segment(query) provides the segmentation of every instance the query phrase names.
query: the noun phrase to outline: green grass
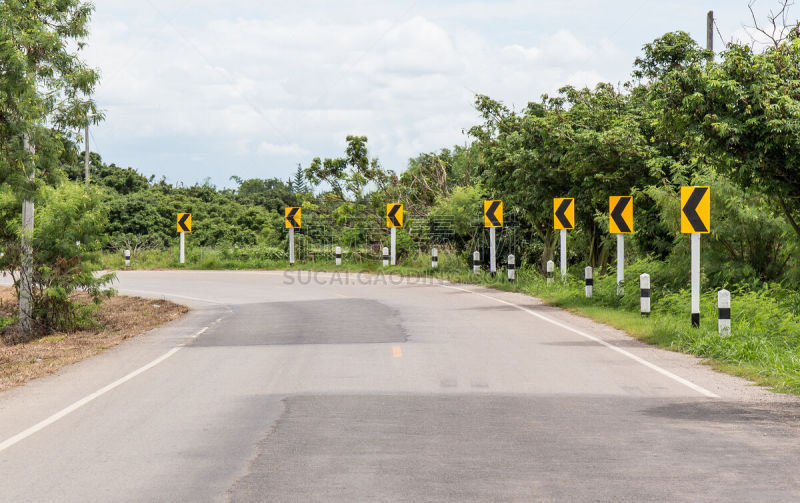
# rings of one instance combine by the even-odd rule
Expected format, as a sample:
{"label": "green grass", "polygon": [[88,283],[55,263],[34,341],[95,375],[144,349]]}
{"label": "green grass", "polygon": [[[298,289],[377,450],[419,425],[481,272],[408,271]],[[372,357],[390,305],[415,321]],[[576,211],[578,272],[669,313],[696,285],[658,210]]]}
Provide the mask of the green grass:
{"label": "green grass", "polygon": [[[378,258],[366,259],[346,255],[342,266],[334,266],[332,253],[317,253],[313,261],[299,262],[290,268],[279,250],[250,248],[238,250],[195,249],[188,252],[186,265],[178,264],[176,249],[139,252],[133,261],[133,269],[175,268],[192,269],[286,269],[323,271],[382,272],[412,276],[429,275],[457,282],[476,284],[528,294],[542,299],[547,303],[616,327],[645,342],[658,346],[699,356],[724,372],[745,377],[781,392],[800,394],[800,315],[800,294],[774,285],[758,291],[734,290],[732,296],[732,335],[725,337],[717,335],[716,291],[707,290],[701,297],[701,328],[690,327],[688,290],[670,291],[652,285],[651,316],[645,318],[639,314],[638,275],[654,266],[649,261],[631,264],[626,271],[627,285],[623,298],[617,298],[614,273],[595,278],[593,299],[585,299],[583,282],[575,273],[564,283],[558,277],[550,287],[539,272],[528,267],[517,268],[517,282],[507,283],[504,269],[493,279],[487,274],[473,275],[467,258],[441,252],[437,270],[430,269],[430,257],[426,254],[405,258],[400,265],[383,268]],[[101,266],[110,269],[124,269],[124,260],[118,255],[103,255]]]}

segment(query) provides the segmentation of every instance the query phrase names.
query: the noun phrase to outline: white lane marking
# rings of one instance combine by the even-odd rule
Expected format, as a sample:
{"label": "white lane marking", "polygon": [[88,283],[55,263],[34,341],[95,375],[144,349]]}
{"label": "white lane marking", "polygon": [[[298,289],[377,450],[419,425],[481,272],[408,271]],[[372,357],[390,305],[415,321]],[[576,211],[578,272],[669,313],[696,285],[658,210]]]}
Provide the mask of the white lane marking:
{"label": "white lane marking", "polygon": [[89,395],[81,399],[38,423],[0,443],[0,452],[1,452],[36,433],[108,392],[130,380],[166,360],[179,351],[182,347],[176,347],[147,364]]}
{"label": "white lane marking", "polygon": [[207,331],[209,327],[207,326],[206,326],[193,335],[192,334],[192,338],[196,338],[200,335],[201,335]]}
{"label": "white lane marking", "polygon": [[158,298],[164,298],[171,297],[198,301],[213,304],[223,305],[224,303],[216,301],[200,298],[170,293],[143,290],[129,289],[126,288],[122,291],[120,291],[123,295],[127,293],[140,294],[154,296]]}
{"label": "white lane marking", "polygon": [[445,288],[455,289],[481,296],[516,308],[542,320],[598,343],[631,359],[707,397],[712,398],[720,398],[718,395],[646,360],[599,338],[543,315],[535,312],[511,302],[478,292],[458,287],[446,285],[439,285]]}

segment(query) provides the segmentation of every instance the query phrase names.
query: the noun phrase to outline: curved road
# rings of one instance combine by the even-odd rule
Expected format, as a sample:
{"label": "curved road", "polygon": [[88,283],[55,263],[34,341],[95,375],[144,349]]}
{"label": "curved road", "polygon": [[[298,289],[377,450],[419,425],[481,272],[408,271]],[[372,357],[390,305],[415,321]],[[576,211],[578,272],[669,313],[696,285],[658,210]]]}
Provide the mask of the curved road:
{"label": "curved road", "polygon": [[540,304],[530,297],[469,286],[355,274],[259,272],[172,272],[119,272],[120,293],[174,300],[194,308],[185,318],[47,377],[0,395],[0,499],[4,501],[684,501],[799,501],[797,400],[750,387],[745,381],[713,372],[690,357],[645,346],[612,329]]}

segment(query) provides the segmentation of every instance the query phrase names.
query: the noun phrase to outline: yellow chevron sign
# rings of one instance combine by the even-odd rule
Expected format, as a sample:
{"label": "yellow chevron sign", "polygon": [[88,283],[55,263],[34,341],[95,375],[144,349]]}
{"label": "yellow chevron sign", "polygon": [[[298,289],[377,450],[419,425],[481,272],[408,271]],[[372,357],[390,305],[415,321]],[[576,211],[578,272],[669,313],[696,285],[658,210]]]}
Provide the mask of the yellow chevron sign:
{"label": "yellow chevron sign", "polygon": [[177,233],[192,233],[192,213],[177,213]]}

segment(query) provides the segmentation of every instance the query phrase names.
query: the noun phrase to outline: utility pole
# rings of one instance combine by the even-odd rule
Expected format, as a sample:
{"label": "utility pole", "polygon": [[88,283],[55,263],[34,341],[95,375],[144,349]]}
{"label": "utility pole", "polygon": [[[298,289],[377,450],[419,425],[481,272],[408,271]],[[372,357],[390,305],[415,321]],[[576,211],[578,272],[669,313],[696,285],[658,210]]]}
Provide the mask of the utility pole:
{"label": "utility pole", "polygon": [[707,40],[706,42],[707,50],[713,51],[713,29],[714,19],[713,10],[707,12]]}
{"label": "utility pole", "polygon": [[90,179],[90,170],[89,165],[90,165],[89,142],[89,123],[87,118],[85,129],[85,183],[87,188],[89,187]]}
{"label": "utility pole", "polygon": [[[33,306],[32,302],[33,262],[32,240],[34,227],[34,202],[29,199],[24,199],[22,209],[21,256],[19,298],[19,313],[18,336],[20,340],[29,340],[32,334],[32,316]],[[32,185],[35,175],[35,165],[33,161],[34,149],[30,142],[28,134],[26,132],[23,140],[25,150],[31,160],[30,172],[28,176]]]}

